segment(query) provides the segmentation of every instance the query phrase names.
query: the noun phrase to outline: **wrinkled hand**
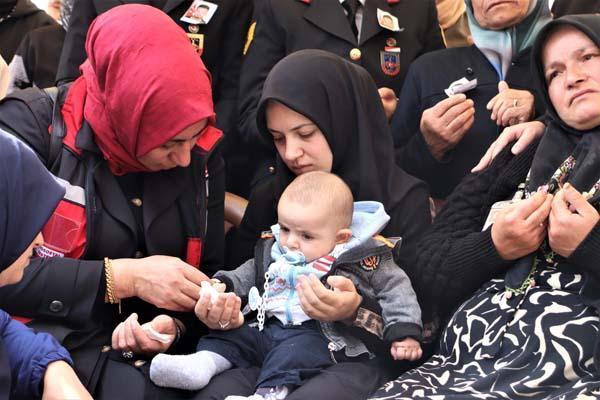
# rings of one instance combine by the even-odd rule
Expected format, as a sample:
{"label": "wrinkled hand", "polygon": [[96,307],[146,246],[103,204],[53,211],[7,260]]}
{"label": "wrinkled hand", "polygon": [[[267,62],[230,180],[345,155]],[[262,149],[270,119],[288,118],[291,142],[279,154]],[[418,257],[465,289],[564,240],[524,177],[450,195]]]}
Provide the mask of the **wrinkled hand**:
{"label": "wrinkled hand", "polygon": [[412,338],[406,338],[401,341],[394,341],[391,346],[391,355],[394,360],[405,360],[414,361],[420,359],[422,356],[422,350],[419,342]]}
{"label": "wrinkled hand", "polygon": [[475,112],[474,103],[463,94],[458,94],[450,97],[439,102],[434,106],[424,111],[421,117],[420,126],[420,130],[434,158],[441,160],[446,152],[455,147],[462,139],[466,133],[473,125]]}
{"label": "wrinkled hand", "polygon": [[543,191],[539,191],[528,199],[520,201],[507,207],[498,213],[495,221],[492,226],[491,231],[492,240],[501,258],[508,260],[515,260],[536,251],[546,236],[547,231],[546,222],[551,209],[552,201],[552,196]]}
{"label": "wrinkled hand", "polygon": [[[112,348],[121,351],[132,351],[133,353],[151,355],[166,352],[173,342],[165,343],[150,338],[139,323],[137,314],[133,313],[116,327],[112,335]],[[150,323],[153,328],[159,333],[169,335],[175,338],[177,331],[177,327],[175,322],[172,317],[163,314],[154,318]]]}
{"label": "wrinkled hand", "polygon": [[383,106],[386,116],[387,120],[390,121],[396,109],[398,100],[396,94],[391,88],[383,87],[378,89],[379,93]]}
{"label": "wrinkled hand", "polygon": [[312,319],[323,321],[331,321],[354,320],[360,304],[363,298],[358,294],[354,285],[350,279],[340,276],[331,276],[327,278],[327,282],[332,288],[332,290],[326,288],[314,274],[309,277],[303,276],[298,276],[298,283],[296,287],[303,311]]}
{"label": "wrinkled hand", "polygon": [[209,329],[218,330],[229,330],[239,328],[244,322],[244,317],[241,311],[241,299],[233,293],[219,293],[219,294],[214,304],[211,303],[211,295],[207,292],[203,292],[198,301],[195,307],[195,313],[199,320],[209,327]]}
{"label": "wrinkled hand", "polygon": [[600,218],[598,213],[594,207],[588,203],[585,197],[572,186],[567,183],[556,195],[552,203],[552,209],[549,219],[549,229],[548,234],[550,246],[554,252],[564,257],[569,257],[573,252],[582,242],[596,225]]}
{"label": "wrinkled hand", "polygon": [[63,361],[56,361],[49,364],[44,374],[43,382],[43,389],[42,400],[62,400],[66,399],[81,400],[92,400],[92,398],[83,385],[70,365]]}
{"label": "wrinkled hand", "polygon": [[487,103],[486,108],[491,111],[491,119],[495,121],[498,126],[510,126],[529,121],[533,116],[535,111],[534,104],[534,95],[528,91],[522,90],[510,89],[508,85],[505,81],[500,81],[498,85],[499,93]]}
{"label": "wrinkled hand", "polygon": [[192,311],[199,296],[200,283],[204,280],[208,280],[208,277],[197,269],[175,257],[165,256],[152,256],[140,259],[117,259],[112,261],[114,277],[115,293],[118,298],[137,297],[160,308],[175,311]]}
{"label": "wrinkled hand", "polygon": [[530,145],[533,141],[542,136],[545,130],[545,126],[542,122],[536,121],[530,121],[505,128],[495,141],[493,142],[479,162],[470,172],[480,172],[489,166],[497,155],[510,143],[517,140],[511,149],[512,154],[518,154]]}

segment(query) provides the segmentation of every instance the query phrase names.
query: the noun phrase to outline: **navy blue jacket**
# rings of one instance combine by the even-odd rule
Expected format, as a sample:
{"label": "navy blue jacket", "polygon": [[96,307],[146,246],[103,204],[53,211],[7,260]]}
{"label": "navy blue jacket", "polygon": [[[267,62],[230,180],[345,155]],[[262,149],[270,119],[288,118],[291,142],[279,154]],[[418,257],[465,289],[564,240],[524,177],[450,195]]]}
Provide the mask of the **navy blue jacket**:
{"label": "navy blue jacket", "polygon": [[[432,52],[424,55],[412,63],[400,95],[400,100],[392,121],[392,130],[398,165],[408,173],[428,183],[430,187],[432,198],[446,198],[476,163],[503,129],[490,119],[491,112],[485,106],[498,92],[498,75],[481,51],[475,46],[460,48],[452,48]],[[463,77],[478,80],[478,86],[465,94],[475,102],[475,122],[457,146],[445,154],[443,161],[439,162],[432,156],[420,130],[420,121],[423,112],[448,97],[443,91],[453,82]],[[540,100],[541,96],[534,86],[530,71],[530,49],[515,55],[504,79],[511,88],[530,91],[536,97],[535,118],[544,114],[545,108]]]}
{"label": "navy blue jacket", "polygon": [[11,380],[10,387],[6,387],[6,382],[2,380],[0,388],[0,398],[23,399],[29,399],[41,397],[42,379],[48,365],[55,361],[63,360],[72,365],[72,361],[68,353],[51,335],[44,333],[36,333],[21,323],[12,319],[6,312],[0,310],[0,367],[3,377],[7,377],[7,372],[10,371]]}

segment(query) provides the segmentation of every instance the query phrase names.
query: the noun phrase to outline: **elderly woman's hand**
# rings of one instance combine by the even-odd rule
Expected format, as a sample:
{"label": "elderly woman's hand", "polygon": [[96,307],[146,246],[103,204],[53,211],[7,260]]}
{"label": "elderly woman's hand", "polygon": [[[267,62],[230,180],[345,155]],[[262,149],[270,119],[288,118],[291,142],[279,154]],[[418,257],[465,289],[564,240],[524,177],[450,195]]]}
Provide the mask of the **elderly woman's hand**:
{"label": "elderly woman's hand", "polygon": [[491,119],[495,121],[498,126],[510,126],[529,121],[534,115],[535,110],[534,103],[534,95],[528,91],[522,90],[510,89],[508,85],[505,81],[500,81],[498,85],[499,93],[487,103],[486,109],[491,110]]}
{"label": "elderly woman's hand", "polygon": [[137,354],[153,355],[158,353],[162,353],[168,350],[176,336],[177,332],[177,325],[173,318],[164,314],[156,317],[150,322],[151,327],[160,334],[169,336],[172,338],[167,344],[150,337],[146,330],[145,331],[139,323],[137,314],[133,313],[124,321],[119,324],[114,330],[112,336],[112,347],[116,350],[120,350],[125,352],[130,351]]}
{"label": "elderly woman's hand", "polygon": [[474,123],[474,116],[475,112],[473,100],[469,99],[463,94],[457,94],[439,102],[434,106],[424,111],[421,117],[420,126],[420,130],[434,158],[441,160],[447,151],[455,147],[461,140]]}
{"label": "elderly woman's hand", "polygon": [[362,301],[362,297],[358,294],[354,285],[350,279],[340,276],[331,276],[327,278],[327,283],[331,286],[333,290],[327,289],[315,275],[310,275],[310,277],[302,276],[298,276],[298,283],[296,287],[303,311],[311,318],[320,321],[331,321],[354,320],[359,307]]}
{"label": "elderly woman's hand", "polygon": [[233,293],[220,293],[213,304],[209,292],[203,292],[198,301],[195,307],[195,313],[199,320],[213,330],[228,330],[240,327],[244,322],[244,317],[241,311],[241,299]]}
{"label": "elderly woman's hand", "polygon": [[534,140],[543,135],[546,126],[541,122],[537,121],[531,121],[505,128],[495,141],[491,144],[486,152],[479,162],[470,172],[478,172],[483,170],[488,167],[496,156],[503,150],[505,146],[514,141],[517,140],[511,149],[512,154],[518,154],[531,144]]}
{"label": "elderly woman's hand", "polygon": [[599,215],[595,208],[589,204],[585,197],[571,185],[567,183],[556,195],[552,203],[552,209],[549,219],[549,230],[548,234],[550,246],[554,252],[564,257],[569,257],[573,252],[582,242],[596,225],[600,219]]}
{"label": "elderly woman's hand", "polygon": [[552,196],[542,191],[540,191],[528,199],[517,202],[507,207],[498,214],[491,228],[491,234],[492,240],[501,258],[508,260],[515,260],[531,253],[537,250],[546,236],[547,230],[546,225],[546,221],[550,213],[552,202]]}
{"label": "elderly woman's hand", "polygon": [[200,283],[209,278],[197,269],[175,257],[165,256],[152,256],[140,259],[120,259],[112,260],[112,265],[114,276],[114,288],[116,297],[120,299],[130,297],[137,297],[160,308],[176,311],[192,311],[199,296]]}

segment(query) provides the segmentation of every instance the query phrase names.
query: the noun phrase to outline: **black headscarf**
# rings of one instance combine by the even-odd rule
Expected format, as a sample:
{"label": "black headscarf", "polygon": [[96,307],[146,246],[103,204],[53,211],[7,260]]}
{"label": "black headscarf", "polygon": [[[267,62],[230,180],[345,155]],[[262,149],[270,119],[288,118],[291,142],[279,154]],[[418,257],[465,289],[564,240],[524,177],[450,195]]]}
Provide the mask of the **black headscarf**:
{"label": "black headscarf", "polygon": [[26,249],[41,230],[65,192],[65,190],[46,169],[34,153],[24,144],[10,135],[0,130],[0,272],[11,265]]}
{"label": "black headscarf", "polygon": [[571,155],[575,158],[575,166],[566,180],[580,191],[589,191],[600,177],[600,126],[584,131],[580,131],[569,126],[561,120],[551,102],[545,80],[542,56],[543,49],[550,34],[561,26],[572,26],[587,35],[596,45],[600,48],[600,15],[589,15],[574,15],[562,17],[547,24],[540,33],[534,45],[532,54],[533,60],[534,75],[546,106],[548,120],[546,132],[537,150],[531,169],[530,187],[533,191],[539,186],[547,183],[560,165]]}
{"label": "black headscarf", "polygon": [[577,14],[596,13],[600,11],[600,1],[596,0],[555,0],[552,6],[552,13],[555,19],[566,15]]}
{"label": "black headscarf", "polygon": [[[257,127],[267,140],[273,140],[266,123],[266,108],[269,100],[275,100],[308,118],[320,128],[330,146],[333,156],[332,172],[341,177],[350,188],[356,201],[367,200],[380,201],[394,221],[394,214],[413,212],[415,204],[406,204],[409,193],[417,188],[424,190],[424,183],[406,173],[395,164],[391,133],[375,83],[366,70],[335,55],[321,50],[302,50],[289,55],[275,65],[266,79],[257,113]],[[277,154],[276,193],[277,199],[295,176]],[[384,235],[399,236],[405,233],[384,230]]]}

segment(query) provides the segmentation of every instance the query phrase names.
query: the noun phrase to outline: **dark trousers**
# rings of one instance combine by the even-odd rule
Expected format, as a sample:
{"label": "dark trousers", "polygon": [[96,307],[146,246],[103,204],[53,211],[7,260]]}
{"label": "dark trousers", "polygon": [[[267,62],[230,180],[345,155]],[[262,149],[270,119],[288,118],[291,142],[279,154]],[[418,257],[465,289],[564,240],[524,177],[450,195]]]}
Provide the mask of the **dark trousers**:
{"label": "dark trousers", "polygon": [[209,351],[222,355],[238,368],[248,368],[254,366],[262,367],[256,383],[256,387],[273,387],[281,385],[299,386],[307,379],[316,375],[323,369],[333,364],[328,348],[328,342],[319,330],[317,321],[308,321],[300,325],[283,326],[281,322],[275,319],[270,319],[265,325],[263,331],[244,325],[236,330],[213,332],[205,336],[199,341],[197,351]]}

